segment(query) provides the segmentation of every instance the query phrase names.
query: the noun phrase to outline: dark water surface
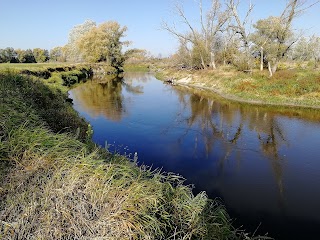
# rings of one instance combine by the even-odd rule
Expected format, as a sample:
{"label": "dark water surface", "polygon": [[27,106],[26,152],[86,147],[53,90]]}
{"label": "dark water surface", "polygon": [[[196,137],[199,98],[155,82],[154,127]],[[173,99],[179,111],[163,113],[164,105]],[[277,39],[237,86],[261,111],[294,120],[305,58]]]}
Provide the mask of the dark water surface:
{"label": "dark water surface", "polygon": [[267,233],[277,239],[320,239],[320,110],[300,110],[239,104],[221,99],[210,92],[166,85],[159,81],[151,74],[130,73],[125,76],[122,83],[109,80],[90,81],[77,87],[70,92],[76,110],[92,124],[94,131],[93,141],[103,146],[108,145],[110,150],[128,154],[138,152],[138,163],[161,168],[165,171],[179,173],[187,179],[187,183],[195,185],[195,193],[205,190],[211,198],[220,197],[237,225],[241,224],[246,229],[252,232],[261,224],[257,232],[261,234]]}

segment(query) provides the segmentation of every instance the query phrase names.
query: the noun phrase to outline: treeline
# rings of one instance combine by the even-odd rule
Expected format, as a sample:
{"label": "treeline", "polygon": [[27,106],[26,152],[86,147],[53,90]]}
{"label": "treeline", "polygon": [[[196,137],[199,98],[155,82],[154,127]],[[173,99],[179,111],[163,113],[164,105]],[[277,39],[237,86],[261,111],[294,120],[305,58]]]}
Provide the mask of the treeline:
{"label": "treeline", "polygon": [[91,63],[104,62],[115,68],[119,72],[121,72],[124,63],[130,56],[139,55],[144,51],[136,49],[130,49],[124,52],[122,48],[129,45],[130,41],[123,41],[127,27],[125,26],[121,26],[117,21],[108,21],[98,24],[91,20],[86,20],[83,24],[77,25],[71,29],[67,44],[63,46],[58,46],[50,50],[43,49],[39,48],[23,50],[19,49],[14,49],[10,47],[4,49],[0,49],[0,63],[40,63],[49,61],[54,62],[87,62]]}
{"label": "treeline", "polygon": [[49,61],[52,57],[51,52],[49,54],[49,51],[45,49],[37,48],[24,50],[22,49],[15,49],[11,47],[8,47],[4,49],[0,49],[0,63],[41,63]]}
{"label": "treeline", "polygon": [[162,28],[178,38],[180,44],[177,52],[174,57],[177,63],[187,67],[197,68],[201,69],[210,68],[214,69],[219,65],[231,64],[240,70],[252,70],[253,68],[268,69],[271,77],[276,72],[283,60],[295,60],[302,61],[311,60],[316,68],[320,60],[320,37],[315,35],[311,37],[301,38],[302,34],[297,32],[293,27],[294,20],[307,10],[319,2],[314,0],[313,1],[293,0],[285,1],[287,2],[279,16],[271,16],[253,22],[251,17],[256,7],[250,2],[246,9],[242,4],[240,0],[211,0],[204,1],[200,0],[195,10],[201,14],[196,22],[184,9],[184,5],[177,3],[174,7],[176,18],[180,20],[173,24],[167,22],[163,22]]}

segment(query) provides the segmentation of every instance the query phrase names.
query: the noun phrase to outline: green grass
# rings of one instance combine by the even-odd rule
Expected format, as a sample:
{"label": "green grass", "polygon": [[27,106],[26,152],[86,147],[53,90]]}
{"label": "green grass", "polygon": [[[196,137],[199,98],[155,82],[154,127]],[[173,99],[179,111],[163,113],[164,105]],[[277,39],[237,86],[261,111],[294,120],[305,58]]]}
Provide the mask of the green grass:
{"label": "green grass", "polygon": [[19,73],[24,70],[35,71],[45,71],[49,68],[63,68],[72,66],[76,66],[76,64],[64,63],[0,63],[0,72],[9,71]]}
{"label": "green grass", "polygon": [[19,64],[7,63],[5,64],[0,64],[0,73],[6,74],[19,74],[31,76],[40,79],[45,83],[55,88],[66,92],[70,86],[79,83],[84,80],[92,76],[93,72],[91,65],[81,64],[59,63],[44,63],[36,64],[38,63],[23,64]]}
{"label": "green grass", "polygon": [[0,239],[7,239],[250,239],[248,235],[233,228],[224,207],[216,201],[208,199],[204,192],[194,196],[191,187],[183,185],[184,178],[170,173],[166,174],[156,170],[152,170],[145,166],[138,167],[124,156],[110,153],[93,145],[90,138],[90,128],[64,100],[65,94],[58,90],[28,77],[9,73],[0,75],[0,161],[2,166],[0,188]]}
{"label": "green grass", "polygon": [[274,78],[268,78],[265,73],[256,72],[248,79],[244,81],[240,81],[234,84],[230,92],[245,99],[255,99],[264,101],[268,103],[279,104],[285,104],[302,105],[320,107],[320,75],[319,71],[291,70],[281,70],[275,73]]}
{"label": "green grass", "polygon": [[52,68],[64,66],[70,66],[70,63],[58,63],[52,62],[54,63],[1,63],[0,66],[0,70],[7,69],[23,69],[34,70]]}
{"label": "green grass", "polygon": [[146,72],[150,71],[150,65],[148,64],[125,64],[124,67],[124,71],[127,72]]}

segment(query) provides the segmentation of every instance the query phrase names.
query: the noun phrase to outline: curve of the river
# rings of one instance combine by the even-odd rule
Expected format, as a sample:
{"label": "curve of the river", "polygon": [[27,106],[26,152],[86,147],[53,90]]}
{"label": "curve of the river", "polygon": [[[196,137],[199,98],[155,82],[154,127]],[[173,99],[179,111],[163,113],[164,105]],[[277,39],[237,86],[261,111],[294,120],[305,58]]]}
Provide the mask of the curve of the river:
{"label": "curve of the river", "polygon": [[188,184],[195,184],[194,192],[206,191],[210,198],[220,197],[236,222],[253,233],[258,226],[258,233],[263,234],[267,232],[277,239],[319,239],[320,211],[320,110],[287,108],[248,105],[227,101],[207,91],[167,85],[155,79],[152,74],[140,73],[125,74],[124,80],[93,80],[81,85],[70,91],[70,95],[74,100],[74,107],[94,128],[93,140],[103,146],[108,146],[109,150],[127,154],[138,153],[138,162],[182,175],[186,178]]}

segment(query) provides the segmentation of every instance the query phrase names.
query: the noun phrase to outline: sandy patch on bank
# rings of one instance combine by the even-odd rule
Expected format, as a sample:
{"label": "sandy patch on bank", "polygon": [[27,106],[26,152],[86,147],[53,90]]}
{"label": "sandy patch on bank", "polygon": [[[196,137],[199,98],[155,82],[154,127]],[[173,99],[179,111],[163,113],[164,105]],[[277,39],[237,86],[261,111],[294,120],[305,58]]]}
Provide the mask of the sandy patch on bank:
{"label": "sandy patch on bank", "polygon": [[192,81],[192,77],[191,76],[187,76],[189,77],[186,77],[176,80],[176,83],[181,84],[188,84]]}

